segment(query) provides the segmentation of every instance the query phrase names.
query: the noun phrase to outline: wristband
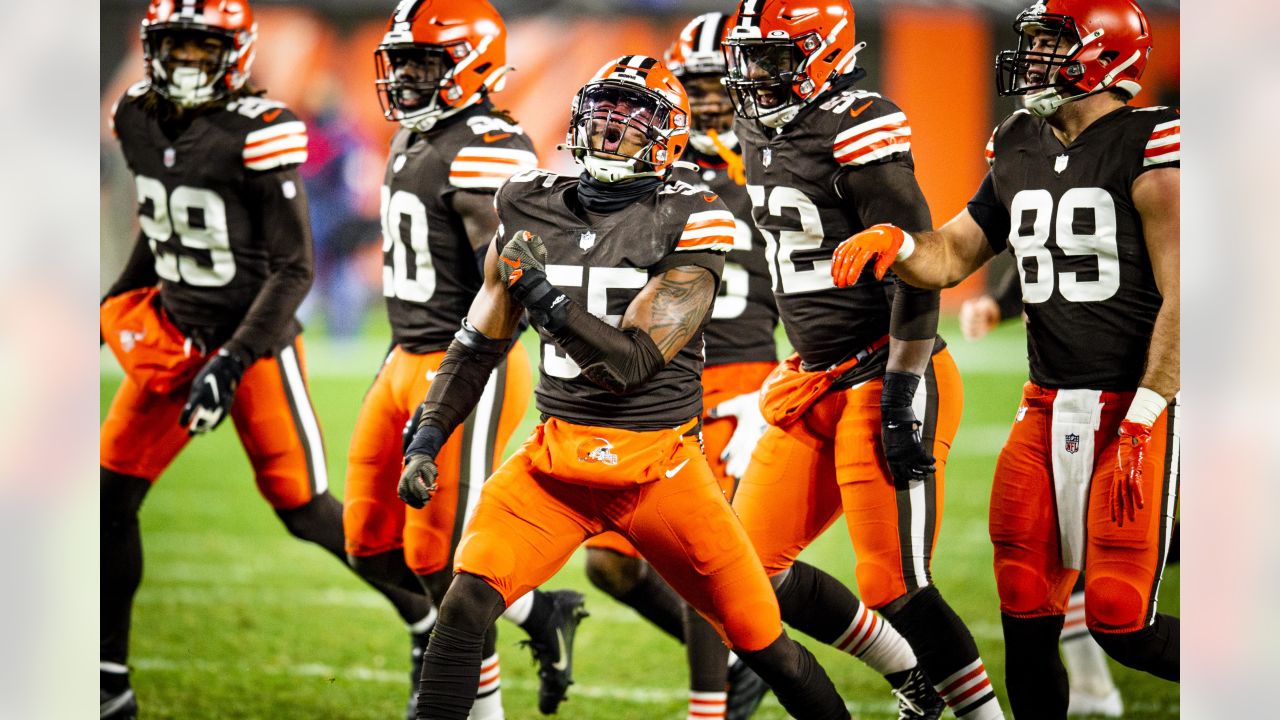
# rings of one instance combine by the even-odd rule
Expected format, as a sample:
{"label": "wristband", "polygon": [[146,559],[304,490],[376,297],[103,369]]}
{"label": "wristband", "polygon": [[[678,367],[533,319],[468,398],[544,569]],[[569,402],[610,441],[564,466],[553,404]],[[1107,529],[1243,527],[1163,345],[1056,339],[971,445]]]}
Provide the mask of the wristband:
{"label": "wristband", "polygon": [[411,443],[405,451],[405,457],[407,458],[413,455],[426,455],[434,460],[446,439],[443,432],[439,428],[429,425],[425,425],[418,428]]}
{"label": "wristband", "polygon": [[1160,415],[1167,408],[1167,401],[1160,395],[1147,387],[1139,387],[1136,392],[1125,417],[1126,421],[1135,422],[1149,427],[1153,425]]}
{"label": "wristband", "polygon": [[910,233],[902,230],[903,241],[895,258],[895,262],[901,262],[906,260],[914,253],[916,246],[915,240]]}
{"label": "wristband", "polygon": [[884,376],[882,393],[880,400],[881,407],[911,407],[921,378],[913,373],[892,371],[887,371]]}

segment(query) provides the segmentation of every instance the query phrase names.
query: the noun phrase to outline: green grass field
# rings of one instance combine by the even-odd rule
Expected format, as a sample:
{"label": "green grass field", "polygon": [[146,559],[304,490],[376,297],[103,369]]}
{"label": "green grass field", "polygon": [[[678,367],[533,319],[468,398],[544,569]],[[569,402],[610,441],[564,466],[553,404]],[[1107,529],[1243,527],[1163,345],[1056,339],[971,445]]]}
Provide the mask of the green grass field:
{"label": "green grass field", "polygon": [[[291,538],[256,491],[247,463],[229,423],[210,436],[194,440],[149,496],[141,517],[145,557],[144,581],[136,599],[132,639],[133,682],[145,720],[182,718],[393,720],[401,717],[408,688],[408,634],[390,607],[327,554]],[[1025,371],[1021,328],[1011,323],[977,345],[964,342],[952,322],[944,328],[964,377],[966,400],[963,422],[949,463],[946,511],[934,564],[935,581],[975,634],[991,678],[1003,696],[1003,653],[986,520],[992,470],[1015,409]],[[576,682],[559,717],[606,720],[683,719],[687,684],[683,649],[626,608],[588,586],[578,555],[547,585],[586,591],[591,617],[580,627],[575,658]],[[332,490],[341,496],[346,444],[360,403],[386,342],[373,337],[354,348],[332,348],[317,341],[308,346],[313,400],[325,432]],[[895,707],[883,681],[856,660],[822,647],[814,648],[857,718],[894,718]],[[524,632],[502,621],[499,641],[506,712],[510,719],[535,718],[536,674],[526,651],[514,646]],[[1178,687],[1112,665],[1130,718],[1178,718]],[[854,587],[853,555],[842,523],[814,544],[804,557]],[[1167,570],[1160,597],[1160,610],[1179,613],[1179,568]],[[110,359],[104,361],[101,386],[103,414],[117,385],[118,373]],[[756,716],[762,720],[787,717],[771,696]],[[532,414],[512,442],[523,440],[534,421]]]}

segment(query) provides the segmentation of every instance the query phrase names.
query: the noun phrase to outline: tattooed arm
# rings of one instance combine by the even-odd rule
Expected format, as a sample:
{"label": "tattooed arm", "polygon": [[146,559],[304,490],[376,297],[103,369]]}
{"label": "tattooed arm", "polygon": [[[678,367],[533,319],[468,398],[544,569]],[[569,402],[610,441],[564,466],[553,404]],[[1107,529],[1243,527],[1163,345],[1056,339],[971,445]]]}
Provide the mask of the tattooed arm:
{"label": "tattooed arm", "polygon": [[648,334],[662,355],[664,362],[670,362],[693,337],[707,318],[715,298],[716,282],[711,272],[701,266],[680,266],[667,271],[653,278],[633,301],[628,308],[621,324],[622,329],[636,328]]}

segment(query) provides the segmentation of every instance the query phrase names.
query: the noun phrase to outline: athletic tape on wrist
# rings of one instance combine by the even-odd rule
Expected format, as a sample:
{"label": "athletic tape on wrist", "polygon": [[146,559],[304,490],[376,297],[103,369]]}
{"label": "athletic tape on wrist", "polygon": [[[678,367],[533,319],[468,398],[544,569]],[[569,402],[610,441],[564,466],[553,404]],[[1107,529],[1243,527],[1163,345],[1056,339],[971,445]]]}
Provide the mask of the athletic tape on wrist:
{"label": "athletic tape on wrist", "polygon": [[906,260],[914,253],[916,246],[914,239],[911,234],[903,231],[903,242],[895,258],[895,262],[901,262]]}
{"label": "athletic tape on wrist", "polygon": [[1138,387],[1124,420],[1138,423],[1148,427],[1152,426],[1167,406],[1167,401],[1160,395],[1147,387]]}

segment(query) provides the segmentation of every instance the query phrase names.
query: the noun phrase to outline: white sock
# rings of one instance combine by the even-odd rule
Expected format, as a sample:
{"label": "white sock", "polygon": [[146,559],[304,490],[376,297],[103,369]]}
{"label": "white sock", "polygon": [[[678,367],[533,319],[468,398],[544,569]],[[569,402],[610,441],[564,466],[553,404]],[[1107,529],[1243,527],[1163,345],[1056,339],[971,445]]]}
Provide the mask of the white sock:
{"label": "white sock", "polygon": [[1064,661],[1067,667],[1070,686],[1073,692],[1080,692],[1099,697],[1106,696],[1116,689],[1104,652],[1089,633],[1085,623],[1084,592],[1071,594],[1063,629],[1061,644]]}
{"label": "white sock", "polygon": [[727,708],[727,692],[708,692],[690,691],[687,720],[724,720]]}
{"label": "white sock", "polygon": [[971,663],[940,682],[935,682],[934,687],[956,716],[965,720],[1004,720],[1004,716],[991,685],[981,658],[977,658]]}
{"label": "white sock", "polygon": [[519,626],[526,622],[532,610],[533,605],[534,591],[530,591],[513,601],[503,613],[501,617]]}
{"label": "white sock", "polygon": [[100,661],[100,671],[113,674],[128,674],[129,671],[127,666],[125,665],[112,662]]}
{"label": "white sock", "polygon": [[893,627],[861,603],[855,617],[849,627],[832,645],[841,651],[857,657],[882,675],[905,671],[915,667],[918,663],[917,657],[908,643]]}
{"label": "white sock", "polygon": [[472,720],[504,720],[504,713],[502,705],[500,668],[498,654],[496,653],[482,661],[476,700],[469,717]]}
{"label": "white sock", "polygon": [[416,635],[420,635],[431,631],[436,623],[438,616],[438,612],[434,604],[422,619],[408,626],[410,633]]}

